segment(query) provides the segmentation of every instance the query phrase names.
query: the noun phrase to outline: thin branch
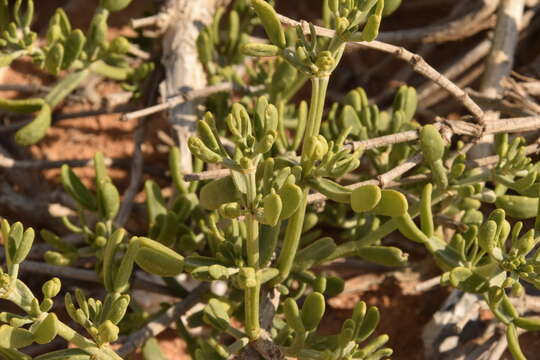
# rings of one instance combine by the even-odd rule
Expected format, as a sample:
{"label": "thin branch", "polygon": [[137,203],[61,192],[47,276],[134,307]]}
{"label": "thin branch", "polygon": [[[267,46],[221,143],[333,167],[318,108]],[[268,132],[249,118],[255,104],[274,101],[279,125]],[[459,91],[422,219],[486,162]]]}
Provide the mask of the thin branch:
{"label": "thin branch", "polygon": [[[95,271],[65,266],[59,266],[37,261],[25,260],[20,266],[22,272],[26,271],[42,275],[53,276],[100,284],[103,282],[97,276]],[[156,293],[171,296],[175,296],[171,290],[165,286],[161,285],[139,278],[134,278],[131,283],[131,286],[135,289],[139,289],[154,293]],[[3,250],[0,256],[3,256]]]}
{"label": "thin branch", "polygon": [[396,43],[419,41],[426,43],[436,42],[438,43],[458,40],[472,36],[483,30],[493,27],[494,23],[493,13],[495,12],[498,2],[497,0],[484,1],[483,6],[476,10],[461,16],[458,19],[440,24],[432,25],[421,28],[417,28],[388,32],[382,32],[378,35],[378,39],[385,42]]}
{"label": "thin branch", "polygon": [[440,285],[440,281],[441,277],[440,275],[419,283],[415,286],[415,291],[420,292],[425,292],[430,290]]}
{"label": "thin branch", "polygon": [[120,356],[124,357],[136,350],[139,347],[149,338],[157,335],[169,328],[172,323],[178,319],[201,300],[201,298],[209,289],[209,283],[202,283],[192,290],[188,296],[182,300],[176,303],[164,312],[152,320],[142,328],[129,335],[126,339],[123,340],[121,348],[116,351]]}
{"label": "thin branch", "polygon": [[219,92],[238,91],[244,93],[255,93],[263,88],[259,86],[253,87],[242,87],[237,85],[232,82],[225,82],[218,84],[209,86],[202,89],[192,90],[182,94],[171,97],[166,101],[162,103],[139,110],[125,114],[123,117],[124,120],[132,120],[170,109],[178,105],[201,98],[204,98]]}
{"label": "thin branch", "polygon": [[[470,97],[466,92],[436,70],[425,61],[422,57],[411,52],[402,47],[397,46],[378,41],[365,42],[363,41],[356,42],[352,41],[347,43],[350,46],[362,47],[376,50],[392,54],[398,58],[407,62],[412,66],[413,70],[425,76],[449,92],[475,116],[477,122],[484,125],[484,112]],[[293,26],[300,26],[305,33],[310,34],[309,24],[304,21],[300,22],[282,15],[278,15],[282,24]],[[335,31],[323,27],[315,26],[315,30],[317,35],[325,37],[335,37]]]}
{"label": "thin branch", "polygon": [[[462,57],[453,62],[443,73],[448,79],[454,79],[466,71],[488,54],[491,47],[491,42],[487,39],[479,43]],[[429,82],[418,89],[418,101],[423,104],[423,100],[428,100],[433,92],[438,89],[436,84]],[[426,105],[425,107],[430,107]]]}
{"label": "thin branch", "polygon": [[487,60],[486,69],[480,91],[488,96],[495,97],[503,92],[501,80],[510,75],[514,61],[514,56],[518,39],[519,31],[522,20],[524,8],[524,0],[501,0],[497,15],[497,23],[493,40],[493,44],[491,52]]}
{"label": "thin branch", "polygon": [[[53,123],[63,120],[96,116],[117,114],[122,113],[133,110],[132,106],[125,104],[121,104],[116,107],[112,109],[108,108],[84,111],[79,112],[67,113],[63,113],[53,114],[52,119]],[[0,133],[7,133],[16,131],[31,122],[33,117],[30,115],[24,115],[20,116],[12,116],[16,119],[20,119],[22,120],[11,124],[0,127]],[[15,114],[10,113],[9,115],[10,117]]]}
{"label": "thin branch", "polygon": [[49,87],[37,84],[0,84],[0,91],[14,91],[28,93],[47,92],[51,91],[51,88]]}
{"label": "thin branch", "polygon": [[[62,160],[17,160],[0,154],[0,168],[17,169],[33,169],[38,170],[58,168],[65,164],[69,165],[71,167],[84,167],[93,166],[93,159],[89,158],[90,159]],[[111,166],[116,167],[124,167],[128,161],[128,158],[105,158],[105,165],[109,167]]]}
{"label": "thin branch", "polygon": [[162,29],[166,28],[170,19],[170,17],[167,13],[161,12],[155,15],[142,18],[134,19],[131,20],[131,27],[135,29],[145,27],[156,27]]}
{"label": "thin branch", "polygon": [[[506,132],[510,133],[532,131],[540,129],[540,116],[525,117],[502,119],[488,123],[484,129],[483,134],[492,134]],[[411,130],[407,131],[365,140],[352,142],[344,145],[353,150],[362,147],[367,150],[399,143],[413,141],[419,138],[419,130]],[[450,120],[437,118],[436,126],[438,126],[441,132],[450,135],[463,135],[477,137],[482,133],[482,126],[460,120]],[[222,169],[217,169],[194,173],[184,174],[184,180],[189,181],[194,181],[214,179],[220,178],[229,175],[230,170],[226,168]],[[412,162],[403,163],[401,169],[395,170],[389,170],[391,173],[382,178],[383,183],[388,181],[396,173],[398,174],[403,170],[407,171],[419,159],[416,159]]]}
{"label": "thin branch", "polygon": [[[120,210],[116,219],[116,223],[118,227],[122,227],[128,220],[133,206],[135,197],[140,187],[143,175],[144,158],[143,153],[143,145],[145,138],[146,129],[145,128],[146,123],[145,118],[140,118],[138,121],[138,125],[133,134],[134,149],[133,153],[130,177],[130,182],[124,194]],[[161,74],[160,72],[154,72],[149,85],[149,90],[147,100],[148,103],[154,101],[158,91],[158,85]]]}

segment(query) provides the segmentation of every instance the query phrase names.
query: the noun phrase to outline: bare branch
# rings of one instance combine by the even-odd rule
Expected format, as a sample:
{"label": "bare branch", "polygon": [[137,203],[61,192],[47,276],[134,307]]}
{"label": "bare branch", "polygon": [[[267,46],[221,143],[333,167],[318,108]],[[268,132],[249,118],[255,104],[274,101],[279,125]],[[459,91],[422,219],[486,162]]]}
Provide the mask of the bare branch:
{"label": "bare branch", "polygon": [[236,91],[244,93],[253,93],[262,89],[260,86],[256,87],[244,87],[238,86],[231,82],[225,82],[201,89],[189,91],[183,94],[171,97],[166,101],[162,103],[139,110],[125,114],[123,117],[124,120],[132,120],[170,109],[176,106],[193,100],[207,97],[219,92]]}
{"label": "bare branch", "polygon": [[[358,42],[350,41],[347,46],[352,46],[368,48],[392,54],[398,58],[407,62],[412,66],[413,70],[427,77],[450,93],[472,113],[480,124],[484,124],[484,112],[470,97],[464,90],[460,88],[454,83],[433,68],[421,57],[409,51],[402,47],[397,46],[378,41],[365,42],[361,41]],[[282,15],[278,15],[282,24],[293,26],[300,26],[305,33],[309,33],[310,31],[308,23],[304,21],[300,22]],[[327,37],[335,37],[335,31],[323,27],[315,26],[316,35]]]}
{"label": "bare branch", "polygon": [[190,293],[187,297],[171,306],[171,307],[157,317],[152,320],[141,329],[131,334],[125,339],[122,342],[122,347],[116,351],[120,356],[124,357],[136,350],[139,347],[149,338],[158,335],[169,327],[173,322],[177,320],[190,309],[199,302],[204,293],[208,291],[209,287],[209,283],[202,283],[193,290]]}

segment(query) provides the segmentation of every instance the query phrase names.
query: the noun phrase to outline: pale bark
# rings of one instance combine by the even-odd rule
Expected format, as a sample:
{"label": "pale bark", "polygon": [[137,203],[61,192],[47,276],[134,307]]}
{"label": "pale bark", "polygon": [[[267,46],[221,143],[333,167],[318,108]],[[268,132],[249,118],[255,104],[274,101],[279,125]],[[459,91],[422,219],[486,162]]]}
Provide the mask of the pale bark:
{"label": "pale bark", "polygon": [[[162,62],[164,66],[166,78],[160,89],[164,100],[178,95],[183,92],[206,87],[207,81],[205,72],[198,59],[196,40],[201,29],[211,23],[215,9],[229,1],[223,0],[168,0],[162,12],[167,15],[167,27],[164,33]],[[179,146],[182,154],[181,169],[185,172],[192,172],[191,156],[187,146],[187,140],[195,130],[199,101],[195,100],[176,105],[169,110],[169,120],[173,128],[175,139]]]}

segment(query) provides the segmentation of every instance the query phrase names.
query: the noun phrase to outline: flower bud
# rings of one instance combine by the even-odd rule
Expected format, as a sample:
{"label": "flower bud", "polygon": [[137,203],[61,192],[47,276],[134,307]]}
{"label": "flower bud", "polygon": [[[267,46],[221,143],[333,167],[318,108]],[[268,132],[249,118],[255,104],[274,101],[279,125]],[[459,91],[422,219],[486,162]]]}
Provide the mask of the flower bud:
{"label": "flower bud", "polygon": [[42,288],[42,292],[45,298],[52,298],[56,296],[60,291],[61,287],[61,282],[59,278],[55,277],[54,277],[43,284]]}

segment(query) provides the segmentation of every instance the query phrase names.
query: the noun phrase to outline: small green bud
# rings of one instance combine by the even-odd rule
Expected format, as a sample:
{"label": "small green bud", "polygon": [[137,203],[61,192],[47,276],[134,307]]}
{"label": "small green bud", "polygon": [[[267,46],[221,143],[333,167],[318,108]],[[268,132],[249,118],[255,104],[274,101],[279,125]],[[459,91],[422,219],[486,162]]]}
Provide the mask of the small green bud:
{"label": "small green bud", "polygon": [[53,298],[60,292],[61,288],[61,282],[59,278],[55,277],[54,277],[43,284],[42,288],[42,292],[45,298]]}
{"label": "small green bud", "polygon": [[262,139],[255,144],[254,151],[257,153],[262,154],[266,153],[271,150],[272,147],[275,141],[275,135],[273,134],[266,134]]}
{"label": "small green bud", "polygon": [[240,216],[241,216],[242,212],[240,205],[238,202],[232,202],[223,204],[219,207],[219,211],[220,215],[226,218],[230,219],[234,219]]}
{"label": "small green bud", "polygon": [[108,50],[113,53],[124,54],[126,54],[130,49],[131,44],[130,43],[128,39],[122,36],[121,36],[114,38],[110,43]]}
{"label": "small green bud", "polygon": [[331,52],[329,51],[321,51],[317,56],[315,63],[318,69],[317,75],[320,76],[328,76],[330,73],[334,68],[336,64],[335,60]]}
{"label": "small green bud", "polygon": [[258,282],[256,274],[255,269],[254,269],[250,267],[245,267],[241,268],[237,276],[237,280],[240,287],[244,289],[248,288],[252,288],[256,286]]}

